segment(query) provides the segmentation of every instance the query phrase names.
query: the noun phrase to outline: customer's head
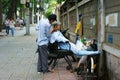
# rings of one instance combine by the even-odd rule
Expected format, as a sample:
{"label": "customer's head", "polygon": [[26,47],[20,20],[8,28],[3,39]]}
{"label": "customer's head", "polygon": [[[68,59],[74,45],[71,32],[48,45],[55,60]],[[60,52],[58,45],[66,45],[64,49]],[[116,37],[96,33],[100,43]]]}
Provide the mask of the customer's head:
{"label": "customer's head", "polygon": [[53,32],[61,29],[61,23],[57,21],[55,21],[52,23],[53,29],[52,33]]}
{"label": "customer's head", "polygon": [[56,21],[57,16],[54,14],[52,14],[48,16],[48,19],[51,25],[54,21]]}

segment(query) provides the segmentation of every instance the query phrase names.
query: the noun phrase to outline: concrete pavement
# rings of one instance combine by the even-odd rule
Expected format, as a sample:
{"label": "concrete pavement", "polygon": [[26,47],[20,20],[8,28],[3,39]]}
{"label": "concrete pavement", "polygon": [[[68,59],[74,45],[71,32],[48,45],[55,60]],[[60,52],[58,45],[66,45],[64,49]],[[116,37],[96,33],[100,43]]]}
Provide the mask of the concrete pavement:
{"label": "concrete pavement", "polygon": [[42,75],[39,75],[36,70],[37,58],[37,54],[35,54],[36,48],[37,48],[35,40],[36,39],[36,35],[37,35],[36,31],[34,31],[34,27],[31,27],[30,29],[31,35],[29,36],[24,36],[25,32],[25,27],[23,30],[19,30],[19,28],[16,28],[15,32],[15,36],[13,37],[12,38],[9,34],[9,36],[4,36],[6,35],[4,30],[1,32],[3,36],[0,39],[0,80],[43,80],[42,77]]}
{"label": "concrete pavement", "polygon": [[63,61],[62,63],[58,63],[60,64],[55,68],[55,72],[53,73],[48,73],[43,75],[42,73],[38,74],[37,71],[37,54],[35,54],[35,52],[37,48],[36,42],[35,41],[37,36],[37,32],[35,31],[34,27],[30,27],[30,35],[28,36],[24,36],[25,32],[25,27],[23,30],[19,30],[19,28],[16,28],[15,32],[15,36],[13,37],[9,35],[10,36],[5,36],[6,34],[4,29],[2,32],[0,32],[1,37],[0,35],[0,80],[76,80],[75,74],[73,73],[71,73],[64,68],[66,68],[66,64],[64,60]]}

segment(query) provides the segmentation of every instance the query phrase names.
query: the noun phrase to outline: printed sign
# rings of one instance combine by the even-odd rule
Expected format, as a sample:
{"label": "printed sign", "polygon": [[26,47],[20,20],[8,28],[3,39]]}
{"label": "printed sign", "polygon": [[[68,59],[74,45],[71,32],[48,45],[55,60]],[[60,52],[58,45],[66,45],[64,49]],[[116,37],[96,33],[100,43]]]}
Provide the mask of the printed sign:
{"label": "printed sign", "polygon": [[106,25],[114,27],[117,27],[118,25],[118,13],[113,13],[106,16]]}

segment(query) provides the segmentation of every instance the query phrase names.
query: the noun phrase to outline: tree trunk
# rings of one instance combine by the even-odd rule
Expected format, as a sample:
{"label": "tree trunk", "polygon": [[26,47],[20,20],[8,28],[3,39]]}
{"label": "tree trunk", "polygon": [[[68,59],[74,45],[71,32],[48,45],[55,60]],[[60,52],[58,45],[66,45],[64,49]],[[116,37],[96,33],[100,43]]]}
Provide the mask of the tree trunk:
{"label": "tree trunk", "polygon": [[19,0],[11,0],[11,7],[9,9],[7,16],[11,19],[15,19],[16,17],[16,13],[17,1]]}
{"label": "tree trunk", "polygon": [[2,4],[1,0],[0,1],[0,33],[2,29]]}

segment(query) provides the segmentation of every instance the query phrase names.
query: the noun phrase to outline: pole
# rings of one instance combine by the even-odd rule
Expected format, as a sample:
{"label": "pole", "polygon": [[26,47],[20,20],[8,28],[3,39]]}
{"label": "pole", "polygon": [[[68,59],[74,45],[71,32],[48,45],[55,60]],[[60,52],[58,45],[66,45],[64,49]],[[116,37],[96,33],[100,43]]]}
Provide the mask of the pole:
{"label": "pole", "polygon": [[24,35],[30,35],[30,14],[29,9],[30,5],[29,4],[29,0],[27,0],[26,3],[26,34]]}
{"label": "pole", "polygon": [[26,35],[30,35],[30,17],[29,8],[27,8],[26,13]]}
{"label": "pole", "polygon": [[104,0],[98,0],[98,3],[99,7],[98,5],[99,11],[98,9],[99,13],[99,27],[98,31],[99,29],[98,40],[98,48],[100,52],[101,50],[99,61],[99,69],[98,76],[100,77],[104,76],[103,75],[104,70],[102,69],[106,66],[103,66],[104,62],[103,55],[104,57],[102,49],[102,45],[105,39],[105,13]]}

